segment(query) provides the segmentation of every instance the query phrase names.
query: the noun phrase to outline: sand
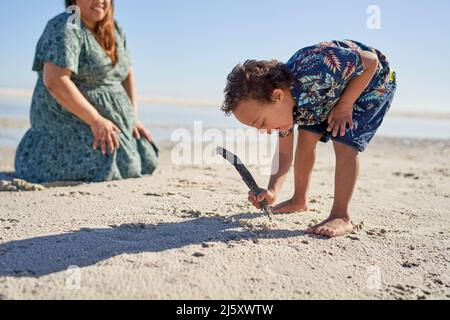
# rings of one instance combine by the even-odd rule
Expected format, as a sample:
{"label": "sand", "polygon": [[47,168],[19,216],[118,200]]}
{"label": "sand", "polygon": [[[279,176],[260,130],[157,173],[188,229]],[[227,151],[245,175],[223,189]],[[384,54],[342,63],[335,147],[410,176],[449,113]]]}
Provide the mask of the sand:
{"label": "sand", "polygon": [[[168,147],[162,147],[161,166],[153,177],[93,184],[48,187],[41,191],[17,192],[0,192],[0,299],[364,299],[450,299],[450,141],[413,140],[378,138],[361,157],[361,175],[352,206],[355,233],[340,238],[328,239],[304,234],[308,225],[326,218],[332,204],[334,160],[331,145],[320,145],[313,180],[310,212],[276,216],[272,224],[246,201],[247,189],[231,166],[171,165]],[[12,171],[14,149],[1,148],[0,171]],[[293,191],[293,177],[291,173],[279,200],[287,199]],[[259,184],[266,185],[268,178],[257,175],[256,167],[250,166]],[[2,173],[0,180],[8,179],[8,175]]]}

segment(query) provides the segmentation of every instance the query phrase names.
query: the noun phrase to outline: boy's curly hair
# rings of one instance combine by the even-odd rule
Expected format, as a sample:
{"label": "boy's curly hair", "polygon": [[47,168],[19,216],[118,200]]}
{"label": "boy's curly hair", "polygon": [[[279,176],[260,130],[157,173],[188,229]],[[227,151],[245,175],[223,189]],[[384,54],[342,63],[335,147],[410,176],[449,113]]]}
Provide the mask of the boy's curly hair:
{"label": "boy's curly hair", "polygon": [[227,84],[224,91],[225,97],[221,109],[226,115],[230,116],[239,103],[247,99],[254,99],[261,102],[265,102],[269,103],[273,101],[273,91],[276,89],[289,89],[294,81],[294,77],[285,64],[276,60],[266,61],[248,60],[242,64],[238,64],[227,77]]}

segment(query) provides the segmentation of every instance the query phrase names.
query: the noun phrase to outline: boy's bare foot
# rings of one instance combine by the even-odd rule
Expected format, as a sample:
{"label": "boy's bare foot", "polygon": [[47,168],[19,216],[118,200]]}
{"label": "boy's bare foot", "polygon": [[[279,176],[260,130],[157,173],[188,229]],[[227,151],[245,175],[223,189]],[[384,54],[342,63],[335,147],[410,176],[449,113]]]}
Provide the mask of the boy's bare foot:
{"label": "boy's bare foot", "polygon": [[303,201],[300,201],[294,198],[292,198],[289,200],[284,202],[277,205],[273,208],[273,213],[276,214],[286,214],[291,213],[308,211],[308,206],[307,202]]}
{"label": "boy's bare foot", "polygon": [[320,235],[332,238],[333,237],[340,236],[349,233],[353,231],[353,227],[348,217],[342,217],[330,216],[329,218],[315,226],[308,228],[307,231],[308,233]]}

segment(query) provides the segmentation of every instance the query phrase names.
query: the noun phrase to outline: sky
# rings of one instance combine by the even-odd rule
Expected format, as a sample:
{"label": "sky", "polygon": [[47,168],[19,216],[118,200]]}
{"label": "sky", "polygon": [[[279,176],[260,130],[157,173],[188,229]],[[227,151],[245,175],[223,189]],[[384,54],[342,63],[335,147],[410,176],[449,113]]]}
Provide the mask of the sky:
{"label": "sky", "polygon": [[[394,107],[401,111],[438,112],[450,112],[450,105],[442,93],[449,92],[450,62],[448,58],[450,54],[450,1],[365,0],[319,1],[285,0],[179,0],[152,1],[148,0],[116,0],[116,18],[123,27],[131,53],[136,74],[139,94],[148,97],[188,98],[194,100],[221,101],[227,75],[235,65],[248,59],[275,59],[286,61],[299,49],[322,41],[340,39],[353,39],[375,47],[385,53],[398,75],[398,89]],[[64,10],[63,0],[0,0],[0,28],[1,36],[0,65],[0,88],[33,89],[37,77],[31,69],[36,44],[48,20]],[[381,11],[380,29],[369,29],[366,24],[371,15],[366,11],[370,5],[377,5]]]}

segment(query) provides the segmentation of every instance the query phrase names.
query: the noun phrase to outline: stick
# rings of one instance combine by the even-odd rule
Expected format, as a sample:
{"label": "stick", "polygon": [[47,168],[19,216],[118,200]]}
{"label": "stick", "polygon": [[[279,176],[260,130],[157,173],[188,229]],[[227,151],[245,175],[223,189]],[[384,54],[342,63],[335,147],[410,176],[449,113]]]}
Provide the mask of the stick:
{"label": "stick", "polygon": [[[216,152],[228,161],[228,162],[234,166],[246,184],[249,188],[255,195],[259,195],[263,189],[258,186],[255,180],[249,171],[239,158],[235,155],[229,151],[221,147],[217,147]],[[268,216],[271,221],[273,215],[272,208],[268,204],[266,200],[261,201],[263,202],[259,202],[259,204],[263,210]]]}

